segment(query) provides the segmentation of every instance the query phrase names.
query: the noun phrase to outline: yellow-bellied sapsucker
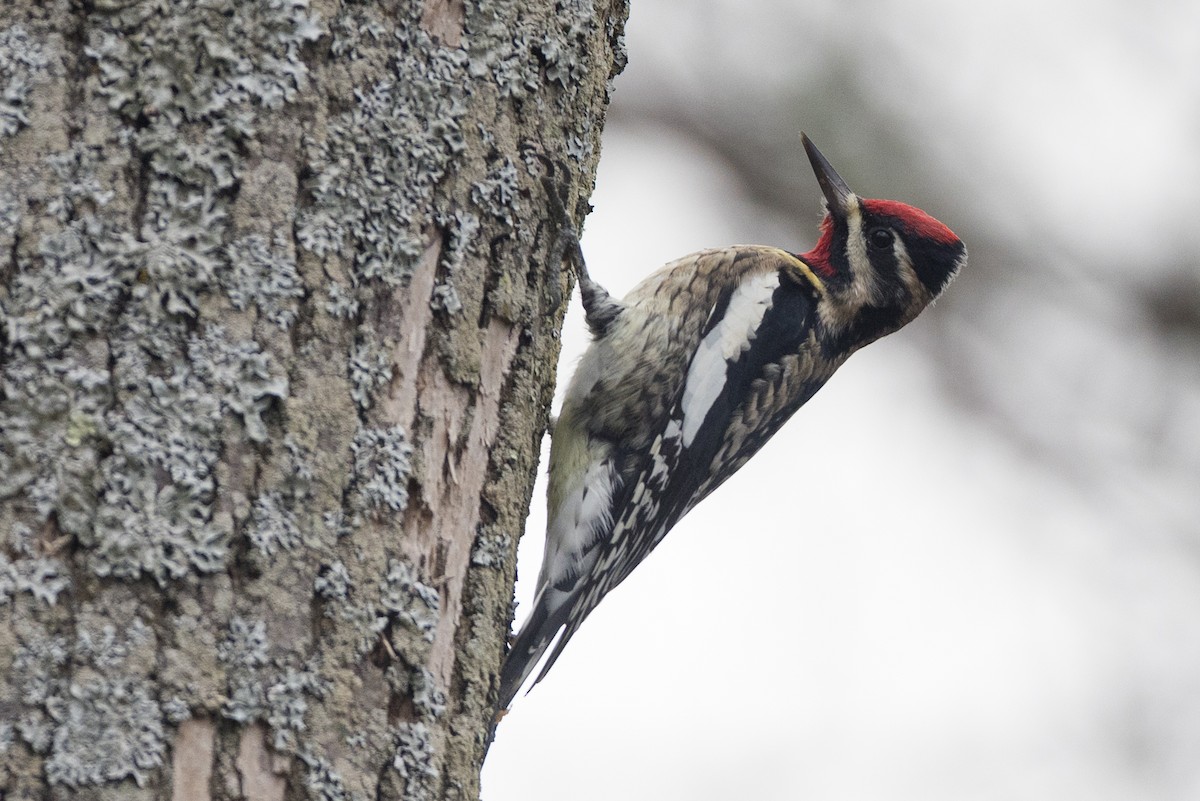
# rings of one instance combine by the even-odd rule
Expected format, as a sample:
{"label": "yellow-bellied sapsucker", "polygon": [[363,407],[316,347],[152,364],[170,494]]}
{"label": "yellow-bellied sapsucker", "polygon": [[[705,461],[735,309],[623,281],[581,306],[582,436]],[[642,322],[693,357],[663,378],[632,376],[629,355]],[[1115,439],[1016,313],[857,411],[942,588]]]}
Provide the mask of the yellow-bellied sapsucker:
{"label": "yellow-bellied sapsucker", "polygon": [[552,433],[547,540],[533,610],[514,641],[501,672],[500,709],[505,710],[544,652],[559,637],[538,679],[543,678],[576,630],[605,594],[626,578],[684,515],[738,469],[816,392],[855,350],[906,325],[940,294],[966,261],[966,247],[946,226],[920,210],[896,201],[859,199],[805,135],[803,142],[828,206],[815,248],[799,256],[771,246],[739,246],[703,251],[667,264],[617,302],[588,277],[580,255],[577,259],[586,318],[595,338],[575,371]]}

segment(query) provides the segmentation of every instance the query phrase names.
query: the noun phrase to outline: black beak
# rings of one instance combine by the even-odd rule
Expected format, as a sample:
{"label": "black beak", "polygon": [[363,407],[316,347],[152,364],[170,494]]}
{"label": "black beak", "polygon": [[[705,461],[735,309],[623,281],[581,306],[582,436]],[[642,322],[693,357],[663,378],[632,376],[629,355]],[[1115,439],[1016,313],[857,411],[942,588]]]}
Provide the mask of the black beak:
{"label": "black beak", "polygon": [[848,215],[853,193],[827,160],[805,134],[801,133],[802,141],[821,189],[827,201],[829,211],[833,216],[843,219]]}

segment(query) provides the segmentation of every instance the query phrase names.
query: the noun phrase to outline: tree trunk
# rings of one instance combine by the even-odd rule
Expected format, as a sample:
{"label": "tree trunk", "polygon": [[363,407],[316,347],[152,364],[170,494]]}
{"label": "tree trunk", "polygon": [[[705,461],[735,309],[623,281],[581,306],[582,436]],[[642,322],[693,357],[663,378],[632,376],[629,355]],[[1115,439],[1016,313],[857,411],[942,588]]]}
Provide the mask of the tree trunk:
{"label": "tree trunk", "polygon": [[475,799],[510,608],[516,542],[523,527],[554,382],[558,330],[571,281],[550,253],[554,232],[532,149],[562,164],[572,198],[590,188],[611,76],[621,67],[624,0],[362,2],[323,0],[7,0],[0,28],[0,798]]}

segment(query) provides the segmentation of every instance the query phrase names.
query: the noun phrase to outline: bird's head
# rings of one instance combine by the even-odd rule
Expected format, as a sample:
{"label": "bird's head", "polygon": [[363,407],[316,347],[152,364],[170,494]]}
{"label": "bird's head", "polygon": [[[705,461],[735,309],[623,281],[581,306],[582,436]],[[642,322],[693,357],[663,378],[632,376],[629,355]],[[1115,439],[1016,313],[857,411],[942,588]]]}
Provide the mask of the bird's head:
{"label": "bird's head", "polygon": [[967,260],[965,245],[947,226],[917,208],[896,201],[864,199],[854,194],[808,137],[802,134],[803,143],[826,201],[826,214],[821,224],[821,235],[814,249],[800,255],[821,285],[820,319],[830,335],[856,348],[906,325],[943,291]]}

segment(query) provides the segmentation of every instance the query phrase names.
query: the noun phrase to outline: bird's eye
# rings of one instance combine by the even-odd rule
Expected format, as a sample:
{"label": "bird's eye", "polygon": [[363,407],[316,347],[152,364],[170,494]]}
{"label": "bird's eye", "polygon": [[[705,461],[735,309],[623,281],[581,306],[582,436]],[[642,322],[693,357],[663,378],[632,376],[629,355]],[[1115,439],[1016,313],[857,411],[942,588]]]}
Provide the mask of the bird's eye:
{"label": "bird's eye", "polygon": [[889,228],[877,227],[869,231],[868,236],[868,240],[872,248],[879,250],[890,250],[893,244],[894,238],[894,234]]}

